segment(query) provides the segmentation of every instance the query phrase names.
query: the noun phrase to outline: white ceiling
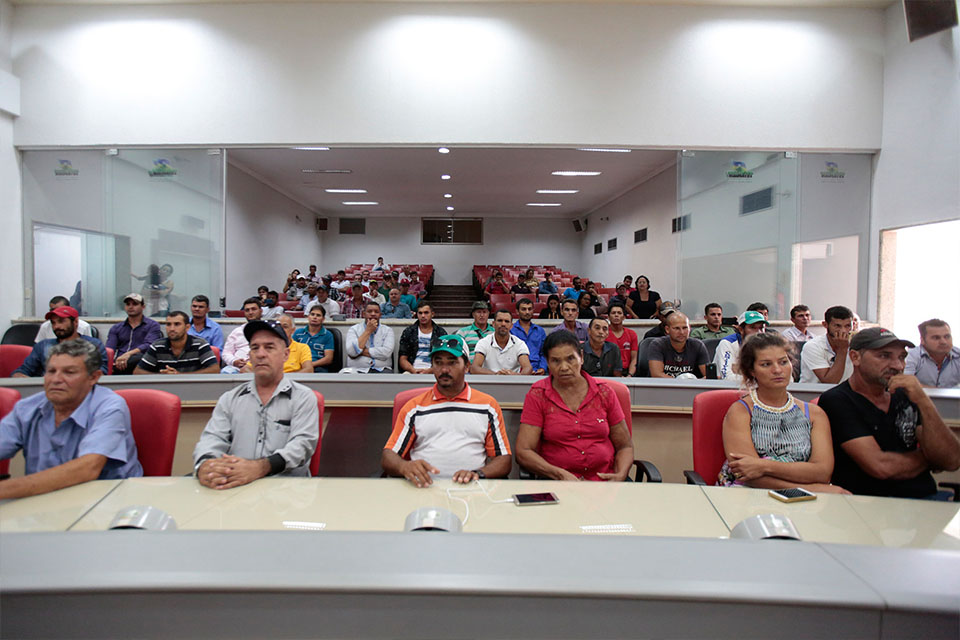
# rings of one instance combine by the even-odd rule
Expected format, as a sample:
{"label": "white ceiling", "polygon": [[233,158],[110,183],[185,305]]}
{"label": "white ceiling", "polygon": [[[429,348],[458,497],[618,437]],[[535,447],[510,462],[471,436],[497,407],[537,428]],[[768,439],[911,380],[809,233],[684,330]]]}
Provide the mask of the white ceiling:
{"label": "white ceiling", "polygon": [[[487,3],[492,2],[522,4],[536,2],[603,4],[675,5],[771,7],[836,7],[884,9],[898,0],[420,0],[420,1],[440,3]],[[176,4],[237,4],[264,3],[285,3],[291,0],[10,0],[13,5],[75,5],[79,4],[98,5],[153,5]],[[410,0],[349,0],[353,2],[407,2]],[[297,0],[301,2],[316,3],[344,2],[343,0]]]}
{"label": "white ceiling", "polygon": [[[437,147],[390,147],[386,148],[332,148],[327,151],[311,151],[282,148],[230,149],[227,153],[228,161],[317,213],[339,216],[411,216],[432,215],[572,218],[589,213],[675,164],[677,151],[632,149],[629,153],[583,151],[569,148],[450,147],[449,154],[438,153]],[[586,177],[559,177],[551,174],[559,170],[600,171],[602,175]],[[538,189],[577,189],[580,193],[559,195],[537,194]],[[330,194],[324,189],[367,189],[366,194]],[[350,170],[349,174],[306,173],[302,170]],[[348,206],[343,201],[376,201],[378,206]],[[560,207],[531,207],[527,203],[560,203]],[[452,177],[443,181],[443,173]]]}

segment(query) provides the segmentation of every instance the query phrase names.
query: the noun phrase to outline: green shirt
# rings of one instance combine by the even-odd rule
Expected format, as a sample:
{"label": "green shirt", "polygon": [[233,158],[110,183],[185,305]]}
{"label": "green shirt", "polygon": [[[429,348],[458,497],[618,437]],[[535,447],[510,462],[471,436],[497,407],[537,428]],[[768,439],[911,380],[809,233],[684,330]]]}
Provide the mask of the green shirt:
{"label": "green shirt", "polygon": [[457,330],[456,335],[461,336],[465,341],[470,350],[470,358],[472,362],[476,344],[480,341],[479,340],[494,332],[492,325],[489,322],[485,330],[480,330],[475,323]]}
{"label": "green shirt", "polygon": [[711,331],[707,325],[695,327],[691,332],[690,337],[702,340],[717,339],[722,339],[735,333],[735,329],[731,327],[722,325],[719,331]]}

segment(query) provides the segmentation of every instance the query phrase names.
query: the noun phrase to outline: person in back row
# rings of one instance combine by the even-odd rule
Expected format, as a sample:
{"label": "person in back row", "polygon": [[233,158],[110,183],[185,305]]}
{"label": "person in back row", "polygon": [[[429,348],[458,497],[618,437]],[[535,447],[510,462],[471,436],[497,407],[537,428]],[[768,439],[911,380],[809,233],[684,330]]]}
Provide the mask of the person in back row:
{"label": "person in back row", "polygon": [[719,303],[711,302],[706,305],[704,309],[705,325],[697,327],[691,331],[690,337],[701,340],[718,339],[722,339],[734,334],[736,330],[732,327],[726,326],[722,324],[723,312],[722,307]]}
{"label": "person in back row", "polygon": [[737,366],[738,356],[743,343],[752,336],[761,333],[765,333],[768,323],[761,313],[754,311],[745,311],[738,319],[737,333],[721,340],[716,349],[714,360],[717,370],[717,378],[737,381],[741,379]]}
{"label": "person in back row", "polygon": [[[42,341],[51,339],[55,337],[50,320],[45,320],[41,325],[35,338],[34,342],[38,343]],[[69,300],[63,296],[55,296],[49,300],[49,312],[57,308],[62,307],[69,306]],[[92,329],[90,324],[83,320],[78,318],[77,323],[77,334],[93,337]]]}
{"label": "person in back row", "polygon": [[960,348],[954,348],[950,327],[944,320],[932,319],[919,323],[918,328],[921,338],[921,344],[908,352],[905,373],[909,375],[915,375],[922,385],[929,387],[948,388],[960,386]]}
{"label": "person in back row", "polygon": [[547,271],[544,275],[544,280],[540,282],[537,289],[539,294],[558,294],[558,289],[556,284],[552,279],[552,273]]}
{"label": "person in back row", "polygon": [[541,327],[532,322],[534,304],[529,298],[521,298],[516,305],[518,317],[509,332],[524,342],[527,347],[533,375],[543,375],[545,371],[541,352],[543,343],[546,337],[546,331]]}
{"label": "person in back row", "polygon": [[827,309],[824,315],[823,326],[827,329],[827,333],[805,343],[801,353],[801,370],[800,383],[825,383],[836,384],[847,380],[853,372],[853,366],[849,354],[849,346],[854,320],[854,313],[844,306],[835,306]]}
{"label": "person in back row", "polygon": [[750,391],[749,396],[732,404],[725,415],[722,434],[726,459],[718,476],[717,484],[725,486],[745,486],[771,489],[800,487],[813,492],[850,493],[844,488],[830,484],[834,463],[834,457],[829,420],[823,410],[813,404],[797,400],[786,390],[793,378],[789,344],[781,335],[761,333],[744,342],[739,354],[739,364],[742,377]]}
{"label": "person in back row", "polygon": [[110,328],[105,346],[114,350],[115,359],[113,365],[113,374],[132,374],[136,368],[142,355],[151,344],[162,337],[161,327],[154,319],[144,316],[144,299],[140,294],[132,293],[123,299],[127,317],[123,322],[115,324]]}
{"label": "person in back row", "polygon": [[329,297],[329,291],[327,285],[319,284],[316,290],[315,298],[304,306],[304,313],[308,315],[313,306],[320,305],[325,309],[325,317],[330,317],[341,313],[341,304]]}
{"label": "person in back row", "polygon": [[630,307],[636,317],[640,319],[648,319],[656,317],[661,307],[661,298],[659,293],[650,289],[650,279],[643,275],[638,275],[635,282],[636,289],[629,293]]}
{"label": "person in back row", "polygon": [[689,373],[701,378],[706,377],[706,365],[710,362],[707,349],[701,340],[689,337],[690,331],[689,320],[685,314],[676,311],[667,318],[666,336],[654,340],[649,347],[648,365],[651,377],[658,378],[676,377]]}
{"label": "person in back row", "polygon": [[26,476],[0,481],[0,500],[24,497],[46,493],[96,479],[121,479],[143,475],[131,429],[130,414],[124,399],[111,390],[97,384],[102,374],[101,356],[94,344],[86,340],[72,339],[50,347],[44,375],[44,390],[17,402],[12,411],[0,421],[0,459],[10,459],[19,451],[23,452]]}
{"label": "person in back row", "polygon": [[381,463],[387,475],[403,477],[418,487],[430,486],[433,476],[450,477],[456,483],[465,484],[481,479],[506,477],[512,468],[512,459],[501,408],[494,398],[470,387],[464,379],[470,365],[465,343],[459,335],[438,337],[430,350],[430,364],[436,383],[432,388],[408,401],[399,412],[391,434],[382,452]]}
{"label": "person in back row", "polygon": [[405,319],[410,319],[413,313],[409,306],[401,301],[401,295],[400,290],[396,288],[389,289],[389,300],[381,305],[382,317],[386,318]]}
{"label": "person in back row", "polygon": [[431,361],[431,347],[435,339],[447,334],[446,330],[433,321],[433,312],[431,304],[427,301],[421,301],[417,308],[417,320],[403,331],[400,338],[399,355],[399,367],[402,373],[419,373],[432,374]]}
{"label": "person in back row", "polygon": [[508,309],[498,309],[494,316],[494,333],[480,340],[477,344],[470,372],[474,374],[523,375],[529,375],[532,371],[528,348],[525,342],[511,333],[512,315]]}
{"label": "person in back row", "polygon": [[206,340],[187,334],[189,318],[183,311],[172,311],[167,315],[166,322],[167,337],[158,340],[151,344],[143,355],[134,373],[138,375],[149,374],[182,374],[189,373],[204,374],[219,373],[220,367],[215,355]]}
{"label": "person in back row", "polygon": [[539,319],[563,319],[560,308],[560,297],[556,294],[550,294],[545,307],[541,311],[539,315]]}
{"label": "person in back row", "polygon": [[809,308],[805,305],[797,305],[790,309],[791,322],[795,325],[783,331],[783,335],[787,340],[795,342],[805,342],[811,340],[815,337],[808,329],[811,319],[811,314]]}
{"label": "person in back row", "polygon": [[41,342],[34,344],[30,353],[19,367],[12,372],[11,377],[36,377],[44,375],[46,362],[54,346],[68,341],[79,340],[89,342],[94,345],[100,355],[100,366],[103,374],[107,374],[107,353],[103,345],[98,339],[80,335],[77,329],[78,313],[72,306],[62,306],[55,308],[47,313],[45,318],[51,322],[55,337]]}
{"label": "person in back row", "polygon": [[493,333],[495,329],[488,323],[489,317],[489,306],[487,302],[483,301],[475,301],[472,306],[471,311],[471,315],[474,321],[471,325],[460,329],[455,333],[463,339],[467,346],[467,356],[472,360],[478,341]]}
{"label": "person in back row", "polygon": [[307,326],[298,329],[291,335],[291,340],[308,346],[311,351],[312,365],[312,371],[316,373],[328,373],[328,368],[332,363],[335,353],[335,343],[333,334],[323,326],[325,318],[325,308],[321,305],[314,305],[307,316]]}
{"label": "person in back row", "polygon": [[309,476],[309,463],[320,438],[318,401],[312,390],[287,378],[282,372],[289,353],[287,335],[278,323],[253,320],[242,327],[249,349],[253,379],[222,394],[194,449],[194,472],[200,484],[214,489],[223,490],[241,486],[270,475]]}
{"label": "person in back row", "polygon": [[859,331],[850,341],[850,355],[854,371],[849,379],[822,394],[819,404],[832,423],[836,461],[832,481],[857,494],[910,498],[937,498],[937,485],[930,471],[954,471],[960,468],[960,442],[945,424],[916,377],[904,374],[906,348],[915,346],[883,328],[875,327]]}
{"label": "person in back row", "polygon": [[188,333],[193,336],[203,339],[212,347],[216,347],[222,351],[224,346],[224,339],[222,329],[219,324],[212,320],[208,317],[209,307],[209,298],[203,294],[192,297],[191,306],[192,320],[188,329]]}

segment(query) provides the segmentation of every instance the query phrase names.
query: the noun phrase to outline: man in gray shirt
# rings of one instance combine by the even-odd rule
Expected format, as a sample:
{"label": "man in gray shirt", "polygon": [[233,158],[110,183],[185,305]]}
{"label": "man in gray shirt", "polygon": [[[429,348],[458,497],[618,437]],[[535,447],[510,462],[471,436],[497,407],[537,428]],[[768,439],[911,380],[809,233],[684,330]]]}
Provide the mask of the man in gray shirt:
{"label": "man in gray shirt", "polygon": [[250,344],[250,361],[254,374],[254,379],[222,395],[194,450],[195,472],[200,483],[213,489],[227,489],[246,484],[268,475],[309,476],[309,462],[319,441],[319,411],[316,396],[310,389],[287,378],[283,372],[283,366],[289,354],[288,338],[279,323],[254,320],[245,325],[244,334]]}

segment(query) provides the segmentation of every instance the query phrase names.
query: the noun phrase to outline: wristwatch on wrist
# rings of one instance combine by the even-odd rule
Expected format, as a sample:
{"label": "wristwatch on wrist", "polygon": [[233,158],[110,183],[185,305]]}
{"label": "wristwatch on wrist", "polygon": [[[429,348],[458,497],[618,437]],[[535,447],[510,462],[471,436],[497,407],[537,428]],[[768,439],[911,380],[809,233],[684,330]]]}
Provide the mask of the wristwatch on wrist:
{"label": "wristwatch on wrist", "polygon": [[481,469],[474,470],[474,472],[478,475],[478,479],[486,479],[486,477],[485,472]]}

